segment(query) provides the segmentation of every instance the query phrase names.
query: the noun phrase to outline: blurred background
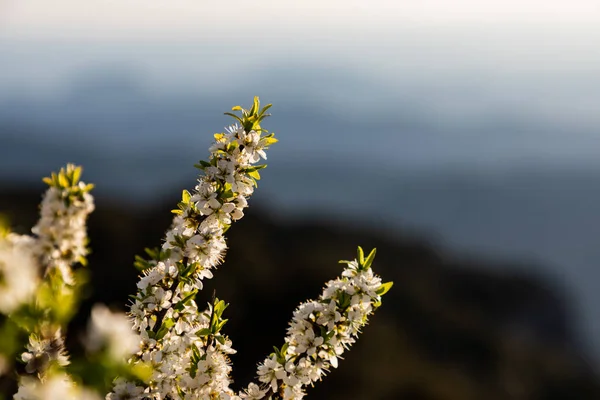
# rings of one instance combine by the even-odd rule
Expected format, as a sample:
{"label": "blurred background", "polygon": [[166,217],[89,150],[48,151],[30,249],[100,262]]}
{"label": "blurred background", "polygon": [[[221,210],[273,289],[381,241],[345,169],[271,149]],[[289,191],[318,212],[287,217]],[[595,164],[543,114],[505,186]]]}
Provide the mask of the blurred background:
{"label": "blurred background", "polygon": [[356,245],[379,248],[376,271],[396,285],[339,370],[308,394],[316,399],[600,399],[597,369],[600,353],[600,5],[594,0],[477,1],[473,0],[403,2],[390,0],[216,1],[0,0],[0,211],[9,215],[16,231],[26,232],[36,221],[37,204],[44,189],[40,179],[70,161],[84,165],[84,180],[96,183],[97,211],[91,219],[93,294],[82,309],[99,300],[119,307],[135,289],[136,273],[130,264],[145,246],[157,246],[182,188],[194,187],[194,163],[207,157],[212,135],[233,121],[222,114],[234,105],[250,106],[253,95],[274,106],[265,126],[281,139],[268,154],[268,164],[247,216],[231,229],[227,262],[213,283],[222,297],[231,302],[229,331],[239,352],[233,359],[237,386],[245,385],[254,373],[254,365],[280,343],[295,304],[318,295],[322,283],[340,273],[336,260],[353,257]]}

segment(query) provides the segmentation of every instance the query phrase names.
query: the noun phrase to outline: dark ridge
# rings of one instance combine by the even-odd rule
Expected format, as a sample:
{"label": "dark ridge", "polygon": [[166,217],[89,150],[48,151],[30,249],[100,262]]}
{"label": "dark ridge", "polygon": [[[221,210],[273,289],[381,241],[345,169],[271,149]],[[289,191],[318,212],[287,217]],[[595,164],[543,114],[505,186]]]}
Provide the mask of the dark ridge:
{"label": "dark ridge", "polygon": [[[307,219],[292,222],[273,218],[267,210],[252,202],[245,218],[235,224],[228,233],[229,249],[226,260],[198,298],[198,304],[208,301],[214,287],[218,296],[231,304],[226,313],[229,321],[225,329],[239,352],[233,356],[235,388],[243,387],[253,378],[257,363],[272,351],[272,345],[280,346],[293,310],[301,301],[318,296],[325,282],[336,277],[343,268],[336,261],[354,257],[357,244],[368,250],[378,247],[374,270],[387,281],[392,280],[395,284],[353,348],[325,380],[308,391],[312,399],[449,400],[515,399],[540,400],[600,398],[600,383],[592,365],[587,364],[578,339],[570,328],[572,324],[568,305],[549,280],[527,270],[539,270],[516,262],[500,264],[453,254],[410,232],[382,232],[347,223]],[[84,325],[91,305],[99,301],[122,309],[135,289],[138,274],[132,266],[134,254],[142,254],[144,247],[158,245],[171,220],[170,210],[177,200],[175,196],[153,209],[145,208],[137,212],[105,199],[97,199],[97,208],[88,221],[93,253],[89,256],[92,281],[89,297],[83,302],[80,313],[70,327],[69,344],[76,346],[78,333]],[[0,192],[0,213],[8,215],[16,231],[24,233],[34,225],[43,188],[41,184],[33,188],[3,188]]]}

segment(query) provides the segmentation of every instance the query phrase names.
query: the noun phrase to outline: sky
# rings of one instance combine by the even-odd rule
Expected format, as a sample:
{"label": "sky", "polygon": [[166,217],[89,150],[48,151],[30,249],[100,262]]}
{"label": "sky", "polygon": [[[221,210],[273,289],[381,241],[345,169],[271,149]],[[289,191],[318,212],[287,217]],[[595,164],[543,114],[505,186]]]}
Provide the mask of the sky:
{"label": "sky", "polygon": [[[225,2],[197,0],[150,1],[146,0],[0,0],[0,58],[3,62],[3,81],[29,81],[58,79],[64,72],[119,60],[141,64],[155,78],[173,66],[152,58],[156,49],[171,48],[160,56],[188,59],[180,64],[184,76],[202,65],[210,73],[224,69],[230,73],[236,56],[243,55],[244,69],[261,68],[268,60],[285,59],[298,64],[340,65],[348,69],[380,75],[393,82],[396,71],[453,78],[453,74],[476,74],[506,75],[516,83],[520,79],[544,79],[565,73],[586,80],[600,69],[600,4],[595,0],[526,0],[483,1],[471,0],[429,0],[413,1],[379,0],[362,1],[354,0],[257,1],[231,0]],[[56,56],[44,55],[44,47],[84,43],[85,49],[52,50]],[[202,51],[177,50],[183,42],[202,47]],[[40,63],[48,70],[40,71]],[[215,65],[214,70],[205,64]]]}
{"label": "sky", "polygon": [[[575,158],[584,153],[591,159],[598,159],[595,144],[599,142],[600,64],[600,3],[596,0],[412,1],[384,0],[226,1],[180,0],[160,1],[138,0],[0,0],[0,101],[13,102],[13,96],[36,98],[67,96],[91,78],[103,82],[112,75],[150,92],[233,93],[241,87],[258,94],[262,86],[278,86],[289,97],[312,98],[331,112],[356,116],[367,109],[371,118],[393,115],[402,106],[404,114],[431,113],[436,128],[453,125],[452,135],[464,128],[484,131],[488,121],[521,121],[531,132],[523,132],[523,144],[535,149],[541,136],[554,145],[551,155],[561,148],[567,157]],[[564,137],[569,130],[579,141]],[[553,132],[545,132],[547,126],[556,127]]]}
{"label": "sky", "polygon": [[231,0],[226,2],[195,0],[150,1],[146,0],[56,0],[51,2],[44,0],[4,0],[0,3],[4,34],[16,37],[37,37],[49,35],[56,37],[68,37],[75,33],[90,38],[113,38],[133,37],[151,39],[195,35],[212,30],[225,32],[264,27],[264,33],[274,29],[278,31],[314,29],[318,33],[333,28],[351,31],[358,26],[370,30],[392,29],[400,25],[410,25],[431,27],[513,25],[577,29],[596,26],[600,19],[600,7],[597,1],[591,0],[558,1],[554,0],[508,0],[500,1],[456,0],[452,1],[434,0],[423,0],[416,2],[389,0],[351,0],[259,1]]}

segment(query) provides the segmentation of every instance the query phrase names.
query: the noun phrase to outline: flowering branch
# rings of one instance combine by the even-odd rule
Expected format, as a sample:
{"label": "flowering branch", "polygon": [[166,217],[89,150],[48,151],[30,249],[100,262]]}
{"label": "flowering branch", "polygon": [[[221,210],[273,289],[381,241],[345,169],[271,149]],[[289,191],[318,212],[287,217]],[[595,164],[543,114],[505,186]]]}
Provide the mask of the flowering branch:
{"label": "flowering branch", "polygon": [[203,279],[213,277],[212,270],[222,262],[226,248],[225,233],[233,222],[242,218],[250,197],[260,178],[259,170],[267,165],[255,165],[261,158],[266,159],[265,150],[278,140],[259,126],[270,106],[261,107],[256,97],[249,111],[238,106],[232,111],[241,111],[241,117],[227,112],[239,122],[228,128],[227,133],[216,134],[208,161],[201,161],[195,166],[203,172],[192,194],[184,190],[171,227],[167,232],[161,249],[147,251],[150,260],[137,257],[136,266],[144,272],[137,285],[138,290],[130,309],[130,314],[141,337],[142,350],[130,361],[134,364],[141,361],[150,363],[154,369],[149,386],[134,385],[130,382],[119,381],[108,398],[114,399],[129,398],[133,394],[153,399],[186,398],[193,396],[219,396],[223,393],[228,393],[230,364],[227,356],[233,352],[230,340],[219,332],[226,320],[221,320],[224,302],[212,302],[209,314],[200,312],[195,301],[196,294],[203,288]]}
{"label": "flowering branch", "polygon": [[49,185],[41,204],[41,218],[32,231],[37,237],[37,250],[44,266],[46,275],[50,273],[55,269],[60,272],[63,280],[67,285],[75,285],[72,268],[77,262],[87,266],[86,257],[89,251],[87,247],[88,241],[86,229],[86,221],[88,216],[94,209],[93,197],[89,193],[93,188],[94,184],[87,184],[79,181],[83,169],[72,164],[68,164],[66,168],[62,168],[58,174],[52,173],[51,177],[44,178],[43,181]]}
{"label": "flowering branch", "polygon": [[[237,122],[224,133],[216,134],[208,160],[195,165],[202,172],[193,191],[184,190],[171,225],[160,248],[146,250],[148,258],[136,257],[135,265],[142,273],[130,306],[129,319],[101,305],[94,305],[86,336],[82,338],[87,356],[68,358],[62,333],[75,311],[82,282],[75,267],[77,263],[86,264],[87,246],[86,219],[94,207],[90,185],[80,182],[81,168],[70,164],[44,181],[50,186],[43,199],[40,220],[33,229],[34,236],[15,235],[0,227],[0,375],[13,373],[19,384],[16,400],[38,400],[53,398],[69,400],[100,400],[99,394],[111,389],[105,400],[230,400],[253,399],[292,400],[304,398],[306,387],[322,379],[354,341],[371,314],[381,305],[381,298],[392,286],[392,282],[384,283],[371,270],[375,249],[366,257],[359,246],[357,260],[344,262],[347,266],[339,279],[329,281],[319,299],[302,303],[294,313],[284,345],[258,366],[258,383],[252,383],[239,395],[230,389],[230,355],[234,353],[231,341],[222,331],[227,321],[223,316],[228,305],[214,295],[204,312],[197,307],[196,298],[205,278],[213,278],[213,271],[223,260],[227,246],[224,235],[234,221],[241,219],[260,177],[259,170],[267,166],[256,164],[267,157],[265,151],[278,140],[260,126],[270,105],[261,108],[257,97],[249,111],[238,106],[231,111],[240,111],[242,116],[229,113]],[[20,374],[13,370],[12,360],[21,352],[20,359],[25,365]]]}
{"label": "flowering branch", "polygon": [[43,178],[49,187],[44,196],[41,205],[41,216],[37,224],[32,230],[35,236],[29,243],[43,270],[44,278],[40,285],[34,306],[34,312],[37,316],[35,325],[29,328],[30,334],[26,352],[20,357],[26,364],[25,371],[30,374],[37,373],[41,380],[52,365],[63,367],[70,364],[64,344],[63,331],[76,309],[77,296],[73,268],[76,263],[87,264],[85,256],[88,254],[86,224],[87,217],[94,209],[93,198],[89,193],[94,186],[79,181],[82,169],[71,163],[57,173],[52,173],[51,178]]}
{"label": "flowering branch", "polygon": [[328,282],[321,296],[315,301],[308,301],[300,305],[296,310],[287,332],[284,345],[269,356],[258,368],[258,377],[260,384],[252,383],[239,397],[246,399],[275,399],[291,400],[304,398],[305,393],[304,388],[320,380],[331,367],[338,368],[338,359],[354,342],[360,331],[368,322],[368,318],[381,304],[381,298],[392,286],[392,282],[382,283],[380,278],[374,274],[371,265],[375,256],[375,249],[365,258],[362,248],[358,247],[358,259],[351,261],[340,261],[348,265],[340,278]]}

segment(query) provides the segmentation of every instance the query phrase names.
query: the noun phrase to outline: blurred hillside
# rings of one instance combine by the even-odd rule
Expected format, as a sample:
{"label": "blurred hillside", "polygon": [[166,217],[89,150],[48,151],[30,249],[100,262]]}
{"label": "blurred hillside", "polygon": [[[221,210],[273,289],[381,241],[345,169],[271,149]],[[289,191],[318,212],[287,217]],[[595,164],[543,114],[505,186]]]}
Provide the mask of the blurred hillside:
{"label": "blurred hillside", "polygon": [[[374,269],[386,280],[392,280],[396,283],[358,342],[336,370],[308,394],[314,399],[415,400],[507,400],[600,399],[600,382],[576,332],[571,329],[573,322],[570,305],[553,281],[531,272],[539,267],[513,263],[499,263],[449,252],[413,232],[396,229],[385,233],[320,217],[298,219],[294,221],[279,219],[253,201],[247,216],[228,231],[229,250],[226,260],[204,290],[198,302],[207,301],[214,287],[220,297],[231,303],[226,315],[230,319],[226,329],[239,353],[233,357],[235,383],[239,388],[254,375],[256,363],[271,351],[271,346],[280,344],[293,309],[301,301],[318,295],[323,284],[340,273],[338,260],[352,257],[357,245],[378,250]],[[119,202],[100,198],[88,224],[93,252],[90,258],[93,287],[80,315],[71,328],[70,337],[74,341],[92,303],[99,301],[121,307],[135,290],[136,272],[132,266],[133,257],[148,246],[156,246],[170,222],[170,210],[178,199],[174,196],[157,206],[133,212]],[[9,215],[16,230],[26,232],[37,220],[37,207],[42,189],[11,188],[5,185],[0,192],[0,211]]]}

